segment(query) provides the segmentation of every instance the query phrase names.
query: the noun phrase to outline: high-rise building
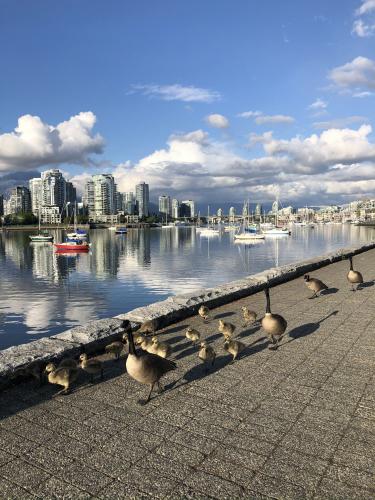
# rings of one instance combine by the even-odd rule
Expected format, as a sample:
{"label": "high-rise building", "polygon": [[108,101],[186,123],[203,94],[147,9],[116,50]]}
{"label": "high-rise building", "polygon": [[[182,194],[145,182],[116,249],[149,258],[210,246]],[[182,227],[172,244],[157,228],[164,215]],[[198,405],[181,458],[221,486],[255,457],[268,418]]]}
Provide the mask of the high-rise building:
{"label": "high-rise building", "polygon": [[121,212],[125,211],[124,206],[124,199],[125,201],[124,193],[123,193],[116,191],[116,212]]}
{"label": "high-rise building", "polygon": [[82,197],[82,201],[85,208],[90,215],[94,215],[95,207],[95,196],[94,181],[91,179],[86,182],[83,196]]}
{"label": "high-rise building", "polygon": [[277,213],[279,208],[278,202],[279,201],[275,200],[272,205],[272,209],[271,210],[273,214],[276,214]]}
{"label": "high-rise building", "polygon": [[29,188],[31,196],[32,211],[35,216],[39,216],[40,208],[42,204],[42,179],[40,178],[33,178],[29,180]]}
{"label": "high-rise building", "polygon": [[180,215],[181,217],[185,217],[194,218],[195,216],[195,202],[192,200],[186,200],[181,202],[180,207]]}
{"label": "high-rise building", "polygon": [[94,213],[95,217],[99,217],[103,215],[109,215],[117,213],[116,186],[113,176],[110,174],[100,174],[93,176],[94,188]]}
{"label": "high-rise building", "polygon": [[4,199],[3,195],[0,195],[0,217],[4,215]]}
{"label": "high-rise building", "polygon": [[53,169],[41,173],[41,177],[42,181],[42,206],[57,206],[60,210],[63,209],[66,199],[66,182],[61,172],[57,169]]}
{"label": "high-rise building", "polygon": [[217,211],[217,217],[222,218],[223,216],[223,212],[222,208],[219,208]]}
{"label": "high-rise building", "polygon": [[21,186],[17,186],[11,190],[11,194],[8,203],[8,209],[7,207],[8,214],[13,214],[31,212],[31,200],[30,191],[27,187]]}
{"label": "high-rise building", "polygon": [[171,215],[171,200],[170,196],[166,195],[163,195],[159,196],[159,213],[166,215]]}
{"label": "high-rise building", "polygon": [[257,217],[257,218],[261,217],[262,213],[262,205],[259,203],[258,203],[255,208],[255,217]]}
{"label": "high-rise building", "polygon": [[234,218],[236,214],[235,208],[232,206],[231,208],[230,206],[229,212],[229,216],[230,218]]}
{"label": "high-rise building", "polygon": [[139,216],[142,217],[147,217],[149,214],[149,185],[144,182],[141,183],[137,185],[136,186],[136,202]]}
{"label": "high-rise building", "polygon": [[132,192],[128,192],[124,193],[124,210],[126,214],[130,215],[134,215],[135,211],[135,200],[134,193]]}
{"label": "high-rise building", "polygon": [[172,203],[171,212],[172,218],[176,218],[175,219],[179,218],[180,214],[180,202],[176,199],[172,199]]}

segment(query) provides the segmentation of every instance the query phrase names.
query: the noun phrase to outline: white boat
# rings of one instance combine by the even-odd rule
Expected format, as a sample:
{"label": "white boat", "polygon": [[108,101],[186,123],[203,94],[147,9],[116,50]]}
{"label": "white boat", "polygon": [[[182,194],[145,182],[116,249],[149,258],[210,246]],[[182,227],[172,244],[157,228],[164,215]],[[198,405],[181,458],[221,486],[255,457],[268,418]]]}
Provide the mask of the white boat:
{"label": "white boat", "polygon": [[209,219],[209,205],[208,207],[208,216],[207,214],[208,226],[206,227],[201,227],[199,232],[200,236],[208,237],[213,236],[219,236],[221,231],[218,229],[210,226]]}
{"label": "white boat", "polygon": [[116,231],[117,227],[116,229],[116,226],[112,226],[108,227],[108,230],[112,231]]}
{"label": "white boat", "polygon": [[286,236],[284,235],[288,236],[291,234],[290,230],[286,228],[282,228],[274,227],[274,228],[262,231],[265,236],[279,236],[281,235]]}
{"label": "white boat", "polygon": [[234,235],[234,239],[237,240],[260,240],[265,239],[265,235],[261,233],[256,233],[248,232],[244,231],[244,232],[237,234]]}
{"label": "white boat", "polygon": [[88,235],[86,231],[77,228],[77,222],[76,205],[74,208],[74,229],[71,233],[67,233],[67,238],[70,240],[76,240],[78,241],[87,240]]}
{"label": "white boat", "polygon": [[30,235],[29,237],[31,241],[31,242],[38,243],[52,242],[54,238],[53,235],[49,234],[47,231],[41,231],[40,211],[39,210],[38,221],[38,234],[36,235]]}
{"label": "white boat", "polygon": [[[242,230],[234,235],[234,240],[244,240],[242,241],[251,240],[260,240],[265,238],[264,234],[260,231],[256,225],[249,225],[249,215],[246,215],[243,223]],[[244,208],[246,208],[246,214],[249,214],[249,204],[247,201],[247,208],[244,203]]]}

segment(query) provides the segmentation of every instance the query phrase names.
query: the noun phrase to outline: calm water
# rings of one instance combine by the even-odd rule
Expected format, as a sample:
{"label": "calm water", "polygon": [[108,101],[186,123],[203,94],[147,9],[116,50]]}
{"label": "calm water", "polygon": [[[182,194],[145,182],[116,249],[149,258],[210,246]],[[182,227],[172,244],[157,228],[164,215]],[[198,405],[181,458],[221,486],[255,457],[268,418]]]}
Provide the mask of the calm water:
{"label": "calm water", "polygon": [[[291,237],[275,237],[248,245],[234,243],[232,235],[224,232],[220,237],[208,239],[200,236],[193,228],[130,230],[126,236],[118,236],[107,230],[91,230],[90,235],[92,249],[89,254],[79,254],[68,256],[55,254],[52,244],[30,244],[27,232],[0,233],[0,349],[57,333],[74,326],[99,318],[117,315],[137,307],[161,300],[173,294],[188,292],[230,281],[258,272],[271,267],[301,260],[342,247],[369,241],[375,237],[375,229],[345,225],[332,225],[313,228],[295,228]],[[55,241],[62,241],[62,231],[55,231]]]}

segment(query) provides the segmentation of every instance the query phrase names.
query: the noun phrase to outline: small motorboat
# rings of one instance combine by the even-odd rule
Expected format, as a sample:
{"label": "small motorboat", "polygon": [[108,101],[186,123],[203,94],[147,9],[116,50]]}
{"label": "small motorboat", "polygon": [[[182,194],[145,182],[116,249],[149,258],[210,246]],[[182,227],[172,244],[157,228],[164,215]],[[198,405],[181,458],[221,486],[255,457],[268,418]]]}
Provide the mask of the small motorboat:
{"label": "small motorboat", "polygon": [[30,235],[29,237],[32,243],[33,242],[52,242],[54,238],[53,235],[49,234],[46,230],[46,232],[40,232],[36,235]]}
{"label": "small motorboat", "polygon": [[81,240],[73,239],[68,239],[66,242],[53,244],[55,247],[57,252],[61,253],[66,252],[88,252],[90,248],[90,244],[85,241]]}

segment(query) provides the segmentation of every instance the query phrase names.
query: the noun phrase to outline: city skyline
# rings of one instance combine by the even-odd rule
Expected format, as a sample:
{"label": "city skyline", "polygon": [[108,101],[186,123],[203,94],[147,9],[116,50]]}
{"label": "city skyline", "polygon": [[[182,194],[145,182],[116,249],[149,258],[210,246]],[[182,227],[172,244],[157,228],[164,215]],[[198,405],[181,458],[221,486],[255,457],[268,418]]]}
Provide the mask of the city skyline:
{"label": "city skyline", "polygon": [[285,204],[305,205],[344,204],[356,199],[372,197],[375,191],[375,144],[373,131],[375,3],[367,0],[357,0],[305,3],[292,0],[285,2],[238,1],[234,10],[228,1],[181,4],[169,1],[157,6],[143,1],[136,3],[111,1],[104,7],[102,2],[85,0],[76,5],[69,1],[57,6],[43,0],[34,5],[6,0],[2,2],[0,42],[9,49],[4,53],[3,72],[13,77],[0,81],[0,90],[4,98],[0,128],[0,192],[38,176],[43,169],[59,168],[80,190],[91,175],[112,174],[121,192],[135,191],[135,186],[143,181],[150,184],[152,200],[164,192],[179,200],[190,199],[213,203],[223,200],[228,203],[248,199],[271,204],[277,193]]}

